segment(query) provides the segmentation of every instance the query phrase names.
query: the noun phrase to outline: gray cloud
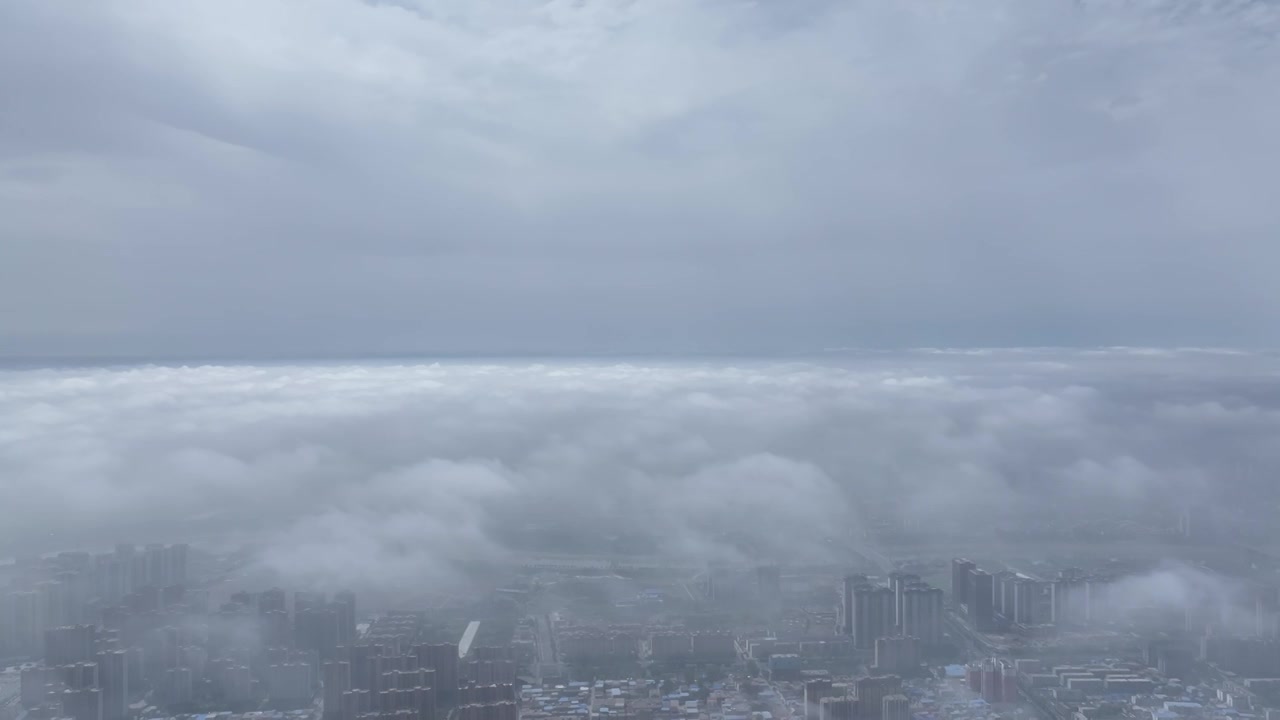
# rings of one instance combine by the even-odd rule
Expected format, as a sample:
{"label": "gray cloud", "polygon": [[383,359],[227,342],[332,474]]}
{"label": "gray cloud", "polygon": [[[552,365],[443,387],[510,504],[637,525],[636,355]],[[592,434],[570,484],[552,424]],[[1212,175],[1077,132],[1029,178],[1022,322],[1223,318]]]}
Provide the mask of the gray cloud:
{"label": "gray cloud", "polygon": [[577,547],[611,552],[618,537],[648,553],[695,559],[848,561],[841,545],[877,516],[905,517],[942,532],[987,532],[996,527],[1063,526],[1074,518],[1102,519],[1164,512],[1171,527],[1187,505],[1221,509],[1241,533],[1265,532],[1277,500],[1269,479],[1280,463],[1273,438],[1280,429],[1280,395],[1274,391],[1274,356],[1207,352],[1027,351],[843,355],[806,363],[299,365],[103,368],[0,371],[0,552],[176,538],[257,543],[262,564],[307,584],[392,588],[410,579],[441,584],[463,580],[467,570],[533,548]]}
{"label": "gray cloud", "polygon": [[252,355],[399,352],[773,351],[834,345],[1184,343],[1273,345],[1280,300],[1268,270],[1276,264],[1276,126],[1280,126],[1278,12],[1275,3],[1241,0],[772,3],[655,0],[398,2],[238,0],[178,7],[160,0],[92,4],[16,0],[0,7],[0,334],[5,354]]}

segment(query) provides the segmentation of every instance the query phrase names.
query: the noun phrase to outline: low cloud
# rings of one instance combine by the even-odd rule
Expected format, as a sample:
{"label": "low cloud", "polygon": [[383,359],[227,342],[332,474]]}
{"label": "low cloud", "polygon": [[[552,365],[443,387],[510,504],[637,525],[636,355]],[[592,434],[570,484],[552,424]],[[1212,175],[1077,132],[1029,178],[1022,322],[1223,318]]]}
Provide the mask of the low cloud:
{"label": "low cloud", "polygon": [[471,568],[539,551],[640,552],[693,559],[845,561],[841,547],[874,519],[904,516],[927,528],[984,532],[1034,517],[1060,522],[1140,509],[1167,512],[1171,526],[1182,508],[1195,503],[1225,507],[1280,466],[1271,439],[1280,428],[1280,398],[1266,388],[1277,363],[1269,356],[1148,355],[1043,351],[995,352],[978,355],[919,353],[828,357],[820,362],[660,363],[476,363],[102,368],[0,371],[0,547],[14,552],[186,538],[257,542],[262,565],[304,585],[385,587],[462,581]]}

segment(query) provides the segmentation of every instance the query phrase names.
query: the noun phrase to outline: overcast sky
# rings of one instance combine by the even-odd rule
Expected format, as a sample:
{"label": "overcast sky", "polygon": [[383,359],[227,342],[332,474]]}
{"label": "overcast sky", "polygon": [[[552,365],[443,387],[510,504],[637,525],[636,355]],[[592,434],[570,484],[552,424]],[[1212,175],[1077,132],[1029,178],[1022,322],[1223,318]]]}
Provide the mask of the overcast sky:
{"label": "overcast sky", "polygon": [[181,4],[162,0],[8,0],[0,4],[0,354],[257,357],[385,353],[785,352],[844,346],[1172,344],[1274,346],[1280,321],[1280,202],[1280,48],[1277,4],[1236,0],[787,0],[222,0]]}

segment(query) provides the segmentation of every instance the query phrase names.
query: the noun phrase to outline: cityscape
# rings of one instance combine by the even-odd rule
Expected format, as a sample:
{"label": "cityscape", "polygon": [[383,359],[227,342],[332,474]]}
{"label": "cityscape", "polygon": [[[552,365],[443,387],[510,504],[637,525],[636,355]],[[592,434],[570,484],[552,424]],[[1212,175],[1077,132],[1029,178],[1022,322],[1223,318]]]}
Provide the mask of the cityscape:
{"label": "cityscape", "polygon": [[1162,556],[1116,558],[1105,543],[1060,543],[1038,558],[1031,543],[960,557],[925,556],[910,542],[865,541],[875,551],[850,548],[846,566],[806,563],[804,558],[769,564],[667,563],[640,555],[517,557],[487,587],[442,595],[425,607],[371,607],[358,587],[332,592],[276,587],[246,588],[245,554],[184,544],[117,545],[112,549],[21,557],[1,567],[0,622],[0,711],[2,720],[602,720],[1172,720],[1280,718],[1280,561],[1227,540],[1229,532],[1197,537],[1186,516],[1177,519]]}
{"label": "cityscape", "polygon": [[0,720],[1280,720],[1280,0],[0,0]]}

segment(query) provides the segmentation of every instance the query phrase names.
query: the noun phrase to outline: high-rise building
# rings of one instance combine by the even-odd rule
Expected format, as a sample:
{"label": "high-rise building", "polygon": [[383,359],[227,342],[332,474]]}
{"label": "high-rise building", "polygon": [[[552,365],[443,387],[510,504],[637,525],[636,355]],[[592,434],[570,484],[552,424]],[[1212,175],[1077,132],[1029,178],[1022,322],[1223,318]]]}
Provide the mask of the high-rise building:
{"label": "high-rise building", "polygon": [[293,645],[294,634],[288,613],[283,610],[267,610],[258,617],[263,641],[267,647],[288,647]]}
{"label": "high-rise building", "polygon": [[514,684],[516,677],[516,667],[514,661],[508,660],[474,660],[460,665],[459,685],[471,685]]}
{"label": "high-rise building", "polygon": [[[1085,622],[1091,625],[1099,625],[1109,622],[1112,618],[1113,611],[1111,597],[1111,589],[1114,582],[1109,578],[1091,578],[1086,582],[1085,605]],[[1258,608],[1261,613],[1262,606],[1260,603]],[[1257,632],[1262,635],[1260,627]]]}
{"label": "high-rise building", "polygon": [[40,611],[47,627],[59,627],[74,624],[71,618],[69,610],[70,600],[70,588],[62,582],[54,581],[45,581],[36,584],[35,591],[39,597]]}
{"label": "high-rise building", "polygon": [[899,694],[889,695],[884,697],[882,703],[882,714],[883,720],[910,720],[910,705],[909,700],[905,695]]}
{"label": "high-rise building", "polygon": [[889,574],[889,587],[894,592],[895,600],[894,624],[900,628],[903,623],[903,619],[905,600],[905,592],[908,587],[920,583],[921,579],[919,575],[908,573],[895,572]]}
{"label": "high-rise building", "polygon": [[458,705],[478,704],[482,705],[508,701],[513,701],[517,699],[516,692],[513,685],[506,684],[500,685],[493,685],[464,687],[458,690]]}
{"label": "high-rise building", "polygon": [[315,652],[321,663],[336,659],[340,633],[338,610],[323,601],[315,604],[306,603],[294,613],[295,646],[302,650]]}
{"label": "high-rise building", "polygon": [[856,694],[860,716],[864,720],[880,720],[883,709],[883,699],[887,696],[902,693],[901,677],[894,675],[859,678],[856,682]]}
{"label": "high-rise building", "polygon": [[33,666],[29,665],[21,668],[20,673],[20,701],[23,708],[32,709],[45,703],[47,698],[49,687],[56,682],[56,674],[55,669],[42,666]]}
{"label": "high-rise building", "polygon": [[1014,582],[1017,577],[1016,573],[1006,570],[993,573],[994,593],[994,612],[1012,621],[1014,609]]}
{"label": "high-rise building", "polygon": [[860,700],[844,697],[828,697],[820,700],[818,716],[819,720],[858,720]]}
{"label": "high-rise building", "polygon": [[353,720],[371,712],[373,707],[372,692],[361,689],[344,693],[342,700],[342,720]]}
{"label": "high-rise building", "polygon": [[22,656],[39,654],[42,650],[44,632],[47,627],[39,595],[34,592],[16,592],[8,595],[4,607],[4,617],[0,622],[6,623],[9,654]]}
{"label": "high-rise building", "polygon": [[114,650],[99,653],[96,658],[98,667],[98,680],[102,693],[102,706],[103,720],[124,720],[128,714],[129,681],[127,655],[124,650]]}
{"label": "high-rise building", "polygon": [[774,564],[756,567],[757,585],[757,594],[765,602],[771,604],[777,603],[781,597],[781,569]]}
{"label": "high-rise building", "polygon": [[45,664],[53,667],[93,661],[97,652],[97,631],[94,625],[74,625],[51,628],[45,631]]}
{"label": "high-rise building", "polygon": [[980,691],[984,701],[993,704],[1002,702],[1003,678],[1002,667],[993,660],[986,660],[980,668]]}
{"label": "high-rise building", "polygon": [[332,605],[338,616],[338,646],[349,646],[356,642],[357,633],[356,598],[355,593],[348,591],[335,593]]}
{"label": "high-rise building", "polygon": [[967,604],[969,596],[969,582],[970,572],[976,569],[976,564],[963,558],[954,558],[952,562],[952,580],[951,593],[953,606],[960,607]]}
{"label": "high-rise building", "polygon": [[1028,626],[1045,625],[1052,622],[1052,589],[1050,584],[1028,578],[1019,578],[1014,582],[1015,604],[1013,619],[1018,624]]}
{"label": "high-rise building", "polygon": [[158,544],[148,544],[144,549],[143,557],[144,563],[144,584],[160,587],[168,584],[168,565],[165,546]]}
{"label": "high-rise building", "polygon": [[163,585],[184,585],[188,579],[188,564],[189,546],[185,544],[175,544],[163,549],[163,568],[161,576]]}
{"label": "high-rise building", "polygon": [[76,689],[66,689],[61,694],[62,715],[73,720],[102,720],[101,691],[95,687],[85,687]]}
{"label": "high-rise building", "polygon": [[348,662],[331,661],[324,664],[323,683],[323,720],[340,720],[342,713],[342,696],[351,690],[351,668]]}
{"label": "high-rise building", "polygon": [[894,596],[892,590],[882,587],[860,586],[854,590],[854,643],[856,648],[869,650],[873,649],[876,639],[893,634]]}
{"label": "high-rise building", "polygon": [[472,704],[459,706],[456,715],[458,720],[519,720],[519,713],[518,704],[510,701],[483,705]]}
{"label": "high-rise building", "polygon": [[822,678],[807,681],[804,685],[805,720],[820,720],[820,705],[823,700],[834,696],[833,683],[829,678]]}
{"label": "high-rise building", "polygon": [[[419,687],[432,688],[436,687],[435,670],[419,668],[410,670],[405,669],[388,671],[382,674],[382,681],[378,686],[382,689],[411,689]],[[411,664],[416,665],[416,661]]]}
{"label": "high-rise building", "polygon": [[216,670],[213,677],[215,694],[224,702],[235,705],[247,702],[252,698],[252,675],[251,670],[248,666],[232,664],[228,662]]}
{"label": "high-rise building", "polygon": [[287,596],[285,590],[278,588],[272,588],[260,593],[257,600],[257,609],[260,615],[274,612],[284,613],[287,617]]}
{"label": "high-rise building", "polygon": [[374,689],[374,664],[372,659],[382,655],[383,649],[381,645],[354,645],[346,648],[346,654],[351,670],[351,683],[353,689],[370,691]]}
{"label": "high-rise building", "polygon": [[920,586],[913,586],[904,589],[902,631],[904,635],[917,638],[927,647],[935,647],[942,642],[942,626],[943,594],[940,589]]}
{"label": "high-rise building", "polygon": [[164,701],[169,707],[189,705],[194,700],[194,681],[191,669],[183,667],[174,667],[165,671],[163,693]]}
{"label": "high-rise building", "polygon": [[920,661],[919,641],[915,638],[909,637],[896,636],[878,638],[875,642],[875,668],[878,672],[887,673],[904,673],[913,671],[919,667]]}
{"label": "high-rise building", "polygon": [[313,681],[312,666],[307,663],[285,663],[268,666],[265,674],[269,700],[275,702],[289,704],[297,704],[310,701],[313,695]]}
{"label": "high-rise building", "polygon": [[1087,603],[1087,586],[1085,580],[1073,577],[1060,579],[1053,582],[1052,587],[1052,612],[1054,625],[1066,627],[1077,627],[1085,624]]}
{"label": "high-rise building", "polygon": [[858,588],[869,585],[866,575],[852,574],[844,577],[841,585],[840,624],[842,634],[851,636],[855,634],[855,613],[854,600],[855,592]]}
{"label": "high-rise building", "polygon": [[459,671],[458,645],[453,643],[416,645],[413,649],[420,668],[435,670],[436,690],[437,700],[444,704],[452,704],[457,694]]}
{"label": "high-rise building", "polygon": [[57,674],[66,688],[75,690],[94,687],[98,687],[98,668],[96,663],[87,662],[67,665],[57,667]]}
{"label": "high-rise building", "polygon": [[967,586],[969,593],[968,615],[975,628],[980,631],[991,631],[994,627],[994,579],[992,575],[982,570],[975,569],[970,571]]}

